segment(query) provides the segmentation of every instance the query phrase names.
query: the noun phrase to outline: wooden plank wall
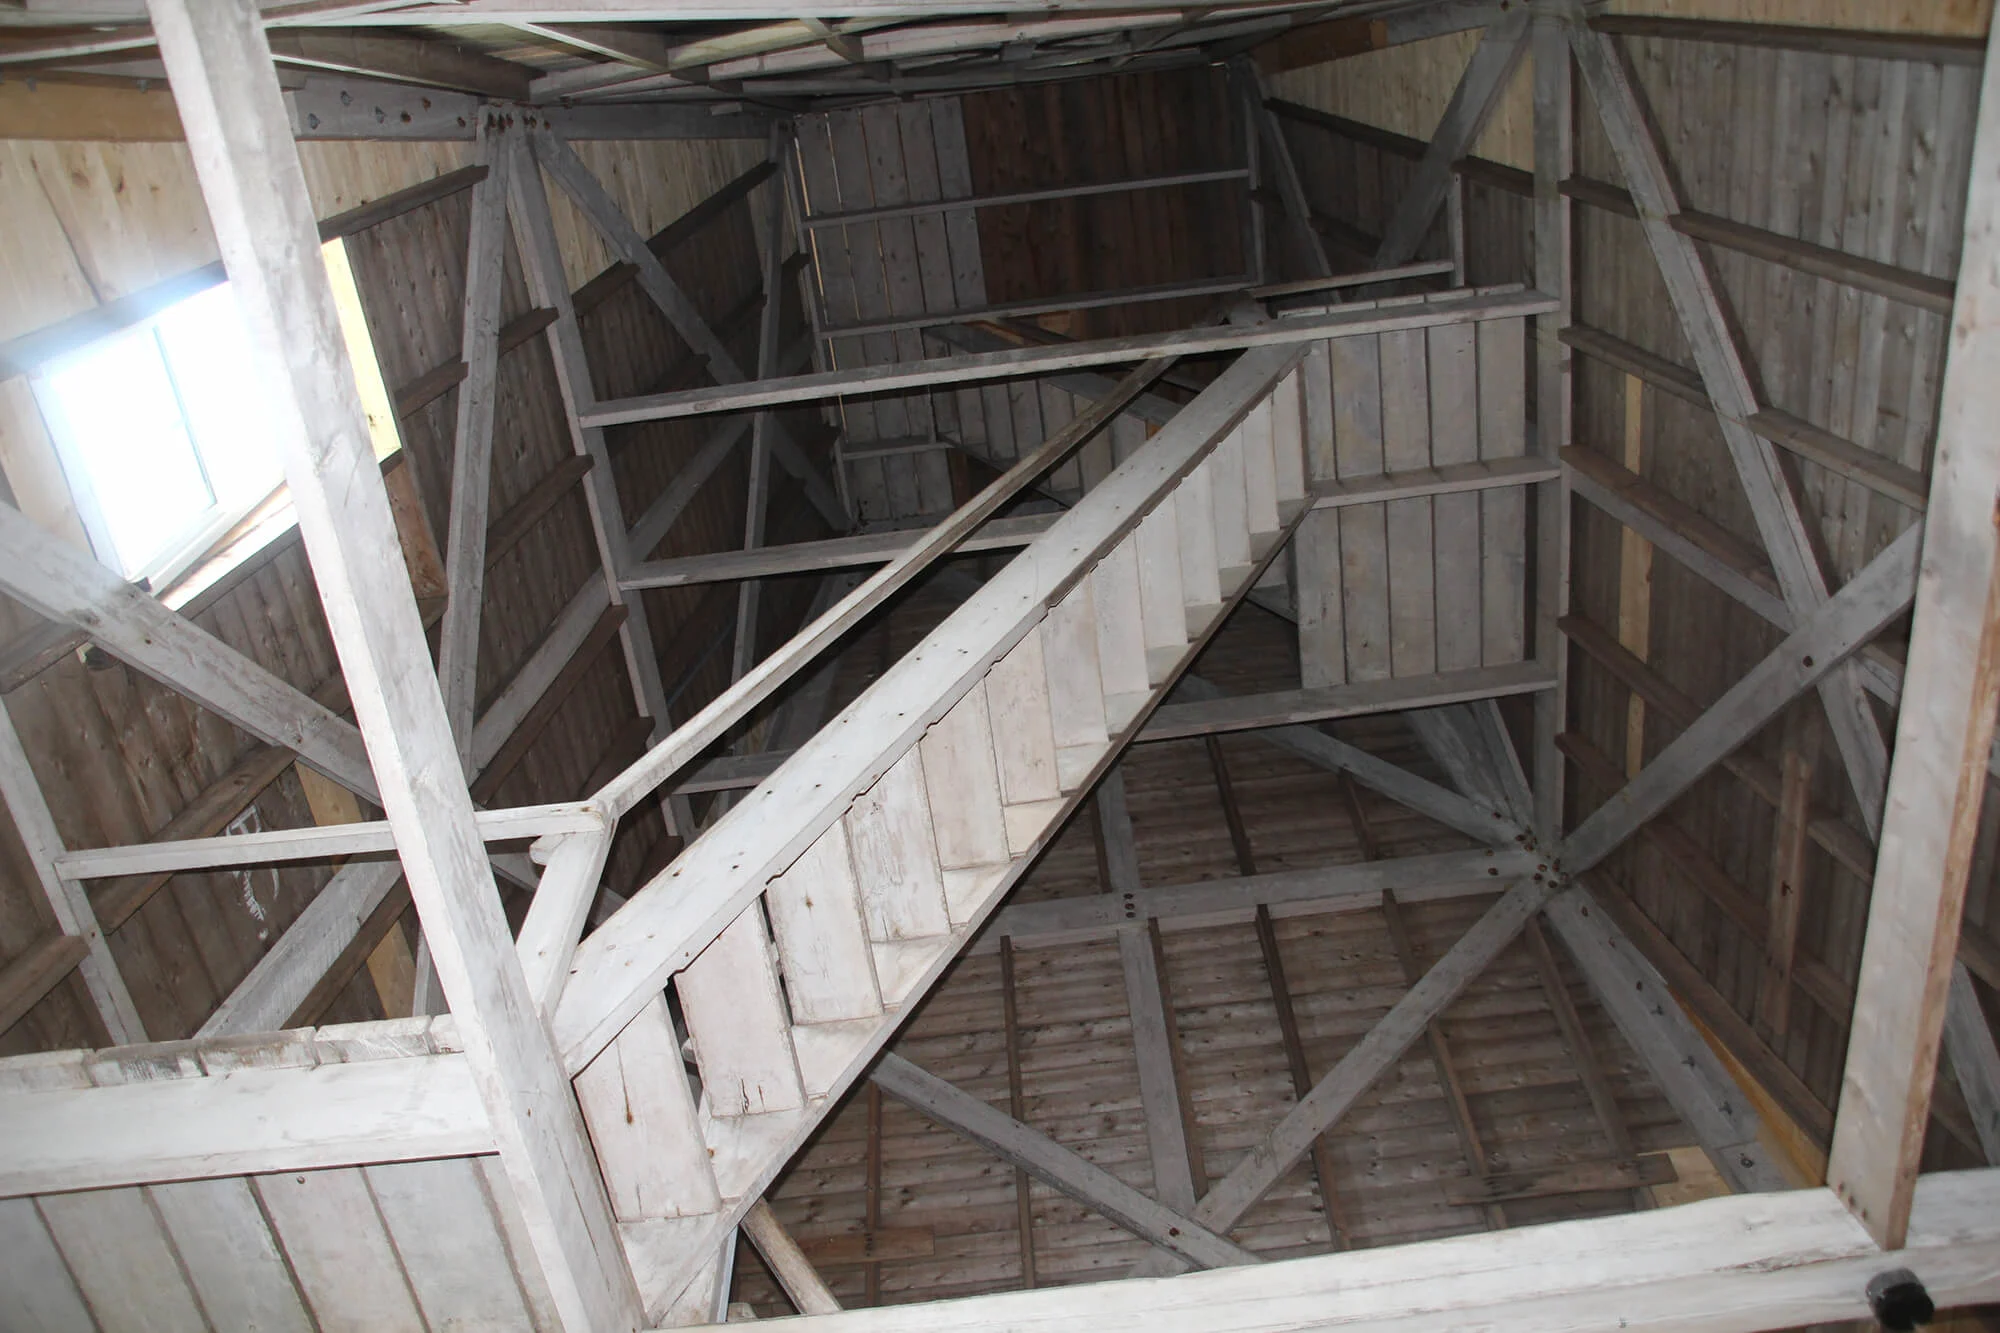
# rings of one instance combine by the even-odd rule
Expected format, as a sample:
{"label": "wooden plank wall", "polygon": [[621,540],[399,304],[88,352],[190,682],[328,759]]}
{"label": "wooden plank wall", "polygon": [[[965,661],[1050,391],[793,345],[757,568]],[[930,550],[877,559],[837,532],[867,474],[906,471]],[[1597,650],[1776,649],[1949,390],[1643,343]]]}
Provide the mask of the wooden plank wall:
{"label": "wooden plank wall", "polygon": [[[991,193],[1237,167],[1243,163],[1242,115],[1221,68],[1216,67],[1027,85],[965,97],[966,138],[976,190]],[[1241,242],[1245,200],[1240,182],[1221,182],[1006,206],[982,211],[979,232],[989,301],[1004,302],[1072,292],[1097,292],[1235,276],[1246,271]],[[1050,330],[1085,339],[1182,328],[1209,314],[1214,299],[1198,297],[1081,311],[1040,320]]]}
{"label": "wooden plank wall", "polygon": [[[0,142],[1,273],[0,336],[10,336],[209,261],[214,250],[182,146]],[[235,729],[113,661],[96,668],[67,657],[7,697],[67,844],[82,847],[144,841],[259,749]],[[112,939],[151,1037],[188,1036],[284,930],[328,875],[323,865],[174,877]],[[348,250],[391,392],[458,356],[468,196],[458,194],[352,238]],[[295,538],[281,541],[188,607],[196,622],[300,689],[314,690],[336,674],[305,555]],[[483,629],[481,699],[506,682],[598,561],[576,487],[489,574]],[[637,753],[636,715],[619,653],[604,651],[494,797],[506,803],[573,797],[616,745]],[[755,162],[742,144],[589,145],[585,155],[649,233]],[[570,455],[544,343],[536,338],[506,356],[493,476],[496,518]],[[734,622],[734,596],[717,589],[650,593],[663,673],[682,716],[726,684],[728,651],[710,652]],[[684,364],[684,345],[629,282],[583,321],[600,393],[641,393]],[[307,172],[321,208],[345,208],[460,164],[458,145],[306,145]],[[743,310],[760,285],[751,196],[710,222],[668,261],[713,322]],[[611,441],[629,516],[656,495],[701,437],[686,425],[619,427]],[[407,468],[434,534],[444,532],[455,399],[450,392],[403,420]],[[72,976],[0,1038],[0,1053],[102,1044],[82,983]],[[0,967],[51,929],[12,823],[0,819]],[[720,472],[665,545],[668,554],[731,548],[741,541],[745,473],[740,458]],[[9,482],[32,481],[32,452],[46,445],[30,391],[19,379],[0,384],[0,437]],[[287,766],[237,821],[241,827],[285,828],[313,822],[297,777]],[[558,194],[554,208],[577,285],[603,268],[603,252]],[[785,479],[771,508],[773,541],[824,533]],[[619,845],[613,876],[635,875],[659,834],[658,816],[637,816]],[[809,582],[777,581],[764,601],[768,642],[798,618]],[[379,1002],[364,975],[322,1017],[330,1022],[380,1016]],[[528,302],[510,251],[503,319],[522,313]],[[34,621],[0,598],[0,644]],[[741,356],[754,352],[755,306],[732,339]]]}
{"label": "wooden plank wall", "polygon": [[[554,1333],[561,1327],[505,1172],[494,1155],[481,1155],[209,1178],[0,1198],[0,1300],[8,1328],[28,1333],[135,1333],[139,1330],[410,1330],[469,1328]],[[298,1029],[253,1046],[239,1042],[152,1044],[66,1058],[0,1061],[0,1089],[15,1093],[223,1076],[250,1068],[279,1069],[397,1059],[462,1050],[452,1019],[440,1018]]]}
{"label": "wooden plank wall", "polygon": [[[1241,121],[1220,74],[1203,70],[1084,80],[822,114],[801,119],[799,131],[809,212],[819,214],[970,195],[987,195],[1238,166],[1241,162]],[[917,314],[1235,276],[1242,272],[1242,185],[1224,182],[998,206],[969,212],[859,223],[815,232],[825,328]],[[974,460],[1002,469],[1086,407],[1081,399],[1050,384],[1015,381],[962,390],[878,396],[846,403],[830,415],[844,428],[848,477],[860,518],[870,522],[937,516],[952,508],[952,459],[928,441],[956,440]],[[1093,338],[1183,327],[1210,313],[1214,298],[1196,297],[1033,316],[1028,324],[1047,335]],[[957,350],[934,336],[909,330],[833,339],[835,365],[876,364]],[[1122,438],[1052,476],[1050,490],[1067,503],[1106,473],[1144,429],[1134,418]]]}
{"label": "wooden plank wall", "polygon": [[[1358,504],[1318,511],[1308,519],[1295,544],[1301,598],[1300,641],[1303,684],[1318,687],[1523,661],[1527,528],[1525,487],[1501,487],[1480,493]],[[1309,446],[1309,467],[1316,482],[1337,485],[1393,473],[1521,457],[1526,451],[1524,321],[1512,320],[1334,340],[1316,349],[1302,377],[1301,391],[1320,400],[1307,411],[1331,429]]]}
{"label": "wooden plank wall", "polygon": [[[859,1087],[777,1185],[772,1204],[845,1304],[894,1303],[1014,1289],[1023,1282],[1014,1170],[1002,1161],[885,1097],[879,1111],[879,1165],[870,1176],[870,1096]],[[1016,948],[1014,966],[1027,1122],[1144,1191],[1153,1181],[1118,943],[1106,941]],[[1216,1180],[1293,1102],[1288,1068],[1253,923],[1164,932],[1165,965],[1208,1177]],[[1452,1010],[1448,1028],[1474,1118],[1501,1165],[1524,1170],[1605,1155],[1577,1072],[1560,1045],[1531,954],[1520,943]],[[1445,1199],[1469,1177],[1436,1073],[1419,1047],[1334,1132],[1337,1190],[1359,1246],[1384,1245],[1484,1228],[1482,1210]],[[1383,917],[1371,912],[1279,917],[1275,923],[1312,1071],[1322,1074],[1405,989]],[[1204,744],[1188,741],[1138,745],[1122,760],[1142,882],[1149,888],[1240,873]],[[1259,871],[1354,862],[1364,858],[1334,779],[1249,736],[1224,736],[1221,743]],[[1009,1104],[1000,956],[990,939],[956,964],[892,1049],[1003,1109]],[[1114,1278],[1150,1248],[1089,1210],[1037,1182],[1029,1186],[1037,1279],[1043,1286]],[[1573,973],[1567,979],[1640,1151],[1661,1152],[1691,1141]],[[1221,632],[1197,669],[1232,690],[1268,689],[1293,679],[1291,626],[1251,607]],[[1309,1165],[1287,1177],[1232,1236],[1272,1258],[1326,1252],[1329,1234]],[[1088,804],[1018,888],[1014,903],[1098,894],[1106,884]],[[1405,856],[1467,845],[1460,836],[1366,792],[1361,799],[1383,856]],[[1483,898],[1405,907],[1420,956],[1435,959],[1480,912]],[[1341,737],[1419,772],[1436,773],[1401,721],[1384,717],[1337,724]],[[1511,1223],[1626,1210],[1622,1192],[1508,1205]],[[739,1250],[736,1294],[767,1316],[790,1311],[751,1249]],[[888,652],[904,652],[942,599],[934,591],[890,622]],[[870,655],[853,653],[842,690],[858,689]]]}
{"label": "wooden plank wall", "polygon": [[[1623,40],[1689,208],[1942,279],[1955,273],[1977,74],[1970,68],[1633,37]],[[1606,870],[1660,928],[1657,941],[1706,982],[1698,1010],[1725,1024],[1730,1046],[1800,1126],[1807,1169],[1836,1098],[1868,892],[1862,824],[1816,699],[1789,710],[1741,753],[1765,774],[1780,774],[1788,756],[1813,756],[1809,809],[1829,825],[1805,847],[1797,959],[1781,1024],[1761,1005],[1776,807],[1724,770],[1708,777]],[[1705,248],[1770,403],[1907,468],[1927,468],[1947,317],[1717,246]],[[1698,706],[1714,699],[1778,641],[1774,628],[1582,501],[1572,534],[1572,609]],[[1339,99],[1329,90],[1365,64],[1406,91],[1403,104],[1441,107],[1458,72],[1441,39],[1277,78],[1276,91],[1321,113],[1284,119],[1317,210],[1364,248],[1404,185],[1434,117]],[[1580,351],[1576,357],[1575,440],[1708,521],[1751,571],[1762,566],[1755,528],[1711,414]],[[1684,367],[1693,364],[1636,221],[1580,202],[1574,207],[1576,320]],[[1572,653],[1570,729],[1591,746],[1590,763],[1570,767],[1572,823],[1680,730],[1585,652]],[[1471,281],[1531,280],[1532,223],[1519,144],[1505,131],[1484,138],[1465,180]],[[1907,507],[1789,454],[1835,581],[1851,575],[1915,518]],[[1830,7],[1729,2],[1671,7],[1677,16],[1827,23],[1982,36],[1990,6]],[[1990,799],[1964,927],[1988,1002],[2000,968],[1999,810]],[[1623,185],[1595,113],[1580,96],[1577,175]],[[1978,1161],[1956,1131],[1933,1131],[1930,1165]],[[1945,1119],[1959,1115],[1948,1079],[1940,1084]]]}

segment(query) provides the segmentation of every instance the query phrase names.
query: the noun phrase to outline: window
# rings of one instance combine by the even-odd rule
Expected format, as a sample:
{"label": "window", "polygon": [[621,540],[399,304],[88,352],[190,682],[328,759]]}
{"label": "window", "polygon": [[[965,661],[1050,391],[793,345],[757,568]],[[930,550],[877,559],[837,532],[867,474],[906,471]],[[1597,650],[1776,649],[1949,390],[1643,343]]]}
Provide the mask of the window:
{"label": "window", "polygon": [[[203,568],[221,544],[233,566],[291,526],[269,387],[251,370],[250,345],[233,290],[225,283],[187,298],[40,371],[34,389],[79,518],[99,560],[125,577],[164,592],[200,569],[204,585],[221,571]],[[323,247],[379,458],[395,451],[399,443],[342,241],[335,240]]]}

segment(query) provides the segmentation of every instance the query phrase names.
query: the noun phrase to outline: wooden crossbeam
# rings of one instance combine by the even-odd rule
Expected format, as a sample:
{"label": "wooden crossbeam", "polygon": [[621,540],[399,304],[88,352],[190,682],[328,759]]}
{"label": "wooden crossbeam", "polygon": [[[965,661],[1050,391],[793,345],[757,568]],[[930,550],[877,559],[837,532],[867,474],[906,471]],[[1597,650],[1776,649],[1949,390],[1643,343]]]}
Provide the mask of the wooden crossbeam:
{"label": "wooden crossbeam", "polygon": [[[491,1152],[494,1140],[467,1055],[426,1053],[391,1058],[238,1069],[223,1076],[159,1077],[93,1088],[83,1067],[42,1071],[43,1090],[0,1092],[0,1130],[11,1147],[0,1169],[0,1197],[271,1171],[298,1170]],[[193,1042],[184,1055],[191,1064],[201,1058]],[[76,1080],[72,1087],[57,1080],[65,1073]]]}
{"label": "wooden crossbeam", "polygon": [[1503,15],[1487,29],[1457,86],[1405,194],[1387,225],[1375,259],[1378,267],[1398,266],[1413,257],[1428,233],[1453,176],[1453,165],[1475,145],[1528,47],[1529,11],[1525,6]]}
{"label": "wooden crossbeam", "polygon": [[[1516,882],[1487,912],[1291,1110],[1270,1133],[1254,1145],[1231,1172],[1210,1189],[1193,1215],[1196,1222],[1224,1232],[1233,1227],[1310,1149],[1314,1140],[1342,1117],[1403,1055],[1428,1027],[1498,955],[1558,888],[1556,877],[1538,874]],[[1133,1268],[1131,1276],[1158,1276],[1177,1268],[1157,1254]]]}
{"label": "wooden crossbeam", "polygon": [[1634,781],[1603,804],[1567,836],[1558,854],[1567,874],[1579,874],[1593,866],[1764,725],[1798,694],[1817,683],[1905,609],[1914,594],[1918,529],[1910,529],[1832,599],[1799,619],[1799,627],[1649,764]]}
{"label": "wooden crossbeam", "polygon": [[877,1086],[928,1118],[975,1141],[1049,1185],[1173,1255],[1200,1269],[1262,1264],[1260,1259],[1201,1223],[1137,1191],[1069,1149],[892,1052],[884,1054],[871,1076]]}
{"label": "wooden crossbeam", "polygon": [[1787,1186],[1758,1142],[1758,1119],[1748,1099],[1690,1021],[1664,979],[1587,889],[1578,887],[1551,901],[1543,915],[1579,966],[1596,997],[1717,1168],[1736,1190],[1747,1192],[1781,1190]]}
{"label": "wooden crossbeam", "polygon": [[[11,506],[0,505],[0,587],[44,616],[77,627],[129,665],[181,693],[267,743],[294,752],[311,767],[370,800],[376,800],[375,779],[359,730],[336,715],[87,556],[41,531]],[[392,534],[390,548],[400,550]]]}
{"label": "wooden crossbeam", "polygon": [[948,383],[959,385],[1170,357],[1199,355],[1436,325],[1454,320],[1474,321],[1546,313],[1554,304],[1539,294],[1522,291],[1480,292],[1443,294],[1424,305],[1375,309],[1359,308],[1248,325],[1233,325],[925,359],[618,400],[608,400],[586,415],[589,424],[602,426],[831,399],[849,394],[880,393]]}
{"label": "wooden crossbeam", "polygon": [[[1640,221],[1689,344],[1786,603],[1801,616],[1827,599],[1829,590],[1792,483],[1769,444],[1745,423],[1760,410],[1750,371],[1706,261],[1691,237],[1673,227],[1670,220],[1681,212],[1679,198],[1622,52],[1610,37],[1588,30],[1573,13],[1569,18],[1571,47],[1640,214]],[[1886,747],[1855,670],[1846,667],[1827,676],[1819,691],[1867,828],[1880,830],[1888,764]]]}

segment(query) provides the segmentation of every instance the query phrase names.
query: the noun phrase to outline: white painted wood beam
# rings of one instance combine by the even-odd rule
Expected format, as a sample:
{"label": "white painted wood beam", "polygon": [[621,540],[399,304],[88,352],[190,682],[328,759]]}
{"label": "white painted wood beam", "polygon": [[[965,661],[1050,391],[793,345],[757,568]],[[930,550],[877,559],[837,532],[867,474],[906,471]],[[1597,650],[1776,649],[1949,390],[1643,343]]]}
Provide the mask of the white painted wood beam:
{"label": "white painted wood beam", "polygon": [[1903,693],[1849,1041],[1827,1180],[1885,1249],[1903,1246],[1924,1140],[1967,882],[1979,829],[2000,681],[2000,455],[1992,436],[2000,347],[2000,48],[1988,47],[1970,174],[1964,249],[1950,334]]}
{"label": "white painted wood beam", "polygon": [[282,1068],[244,1068],[226,1074],[136,1081],[115,1086],[0,1092],[0,1134],[10,1146],[0,1163],[0,1197],[272,1171],[299,1170],[492,1152],[494,1138],[468,1056],[454,1052]]}
{"label": "white painted wood beam", "polygon": [[486,859],[414,600],[318,248],[312,208],[262,28],[246,1],[151,0],[149,7],[227,270],[251,332],[256,374],[275,387],[287,477],[332,634],[377,771],[406,875],[535,1253],[566,1327],[636,1331],[644,1315],[567,1076],[527,987]]}

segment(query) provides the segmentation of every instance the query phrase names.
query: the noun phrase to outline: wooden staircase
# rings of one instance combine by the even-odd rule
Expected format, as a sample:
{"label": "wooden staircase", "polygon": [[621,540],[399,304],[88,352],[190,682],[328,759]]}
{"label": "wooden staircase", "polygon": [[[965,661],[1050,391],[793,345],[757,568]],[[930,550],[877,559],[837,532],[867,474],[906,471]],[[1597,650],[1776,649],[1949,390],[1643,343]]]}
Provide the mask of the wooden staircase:
{"label": "wooden staircase", "polygon": [[[714,1257],[731,1229],[1049,841],[1308,512],[1298,365],[1307,348],[1300,343],[1251,351],[582,944],[553,1016],[649,1310],[659,1316]],[[689,941],[662,963],[660,940]],[[671,977],[672,1007],[659,995]]]}

